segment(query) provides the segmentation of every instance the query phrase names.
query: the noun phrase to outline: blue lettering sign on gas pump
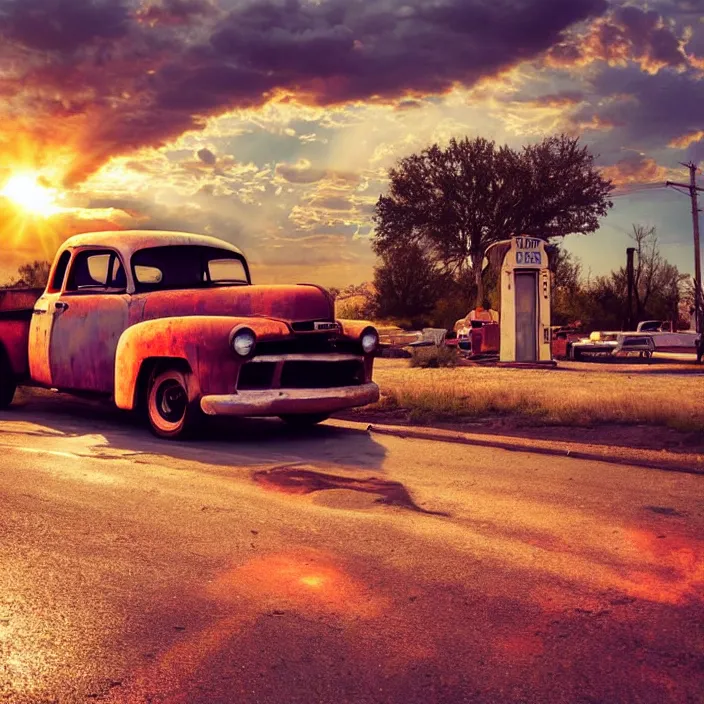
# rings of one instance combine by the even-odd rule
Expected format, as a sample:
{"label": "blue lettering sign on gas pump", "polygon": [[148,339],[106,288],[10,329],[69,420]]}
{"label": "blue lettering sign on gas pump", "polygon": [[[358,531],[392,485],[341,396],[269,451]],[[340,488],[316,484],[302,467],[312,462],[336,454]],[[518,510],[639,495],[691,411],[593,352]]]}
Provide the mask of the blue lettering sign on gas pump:
{"label": "blue lettering sign on gas pump", "polygon": [[517,266],[527,266],[539,268],[542,266],[541,240],[536,238],[518,237],[514,239],[516,252],[515,254]]}

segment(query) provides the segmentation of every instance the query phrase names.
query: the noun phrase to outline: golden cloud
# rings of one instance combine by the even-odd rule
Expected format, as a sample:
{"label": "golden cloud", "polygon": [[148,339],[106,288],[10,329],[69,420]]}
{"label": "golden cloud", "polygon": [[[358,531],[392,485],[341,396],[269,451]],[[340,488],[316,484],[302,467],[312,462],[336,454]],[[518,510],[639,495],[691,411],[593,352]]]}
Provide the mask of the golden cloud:
{"label": "golden cloud", "polygon": [[699,130],[697,131],[691,132],[671,140],[668,146],[679,149],[685,149],[694,144],[704,140],[704,130]]}

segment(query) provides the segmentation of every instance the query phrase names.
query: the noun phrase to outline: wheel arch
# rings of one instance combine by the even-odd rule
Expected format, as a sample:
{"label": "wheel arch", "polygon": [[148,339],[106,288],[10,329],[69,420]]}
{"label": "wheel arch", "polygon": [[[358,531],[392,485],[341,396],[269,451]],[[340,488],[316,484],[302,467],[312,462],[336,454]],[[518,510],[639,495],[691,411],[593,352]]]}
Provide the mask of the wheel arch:
{"label": "wheel arch", "polygon": [[194,331],[189,335],[182,334],[184,326],[178,321],[161,319],[141,323],[128,328],[121,336],[117,346],[114,369],[114,400],[117,407],[124,410],[134,410],[140,402],[144,387],[154,369],[154,365],[165,363],[176,365],[187,365],[190,379],[197,377],[197,348]]}
{"label": "wheel arch", "polygon": [[160,372],[171,368],[176,369],[192,377],[194,372],[190,363],[185,357],[173,356],[155,356],[144,358],[142,361],[137,374],[132,397],[132,405],[130,410],[135,409],[144,409],[146,404],[150,380]]}

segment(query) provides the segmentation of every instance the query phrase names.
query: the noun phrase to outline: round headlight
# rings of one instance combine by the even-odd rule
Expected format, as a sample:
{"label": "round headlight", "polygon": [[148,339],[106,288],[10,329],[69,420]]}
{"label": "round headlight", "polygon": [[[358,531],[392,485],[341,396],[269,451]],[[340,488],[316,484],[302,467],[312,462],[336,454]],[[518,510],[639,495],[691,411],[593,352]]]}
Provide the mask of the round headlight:
{"label": "round headlight", "polygon": [[372,353],[376,348],[378,344],[379,340],[378,334],[374,331],[368,331],[363,334],[361,339],[361,343],[363,350],[366,354]]}
{"label": "round headlight", "polygon": [[234,335],[232,339],[232,346],[235,352],[240,356],[245,357],[251,354],[254,348],[256,340],[254,333],[250,330],[242,330]]}

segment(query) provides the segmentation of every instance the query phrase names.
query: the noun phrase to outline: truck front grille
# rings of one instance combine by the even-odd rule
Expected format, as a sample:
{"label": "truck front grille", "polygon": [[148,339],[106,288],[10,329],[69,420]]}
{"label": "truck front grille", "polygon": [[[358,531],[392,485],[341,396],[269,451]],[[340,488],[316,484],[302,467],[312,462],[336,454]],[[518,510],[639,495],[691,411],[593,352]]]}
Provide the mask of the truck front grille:
{"label": "truck front grille", "polygon": [[281,378],[281,388],[328,388],[358,385],[364,383],[364,370],[362,361],[321,362],[289,361],[284,363]]}
{"label": "truck front grille", "polygon": [[273,362],[269,363],[252,363],[250,362],[243,365],[240,371],[238,382],[238,389],[243,390],[258,390],[269,389],[273,387],[273,382],[276,370],[277,364]]}
{"label": "truck front grille", "polygon": [[308,333],[285,339],[257,342],[256,355],[306,354],[331,352],[355,354],[362,354],[361,346],[355,341],[337,337],[336,335],[328,333]]}
{"label": "truck front grille", "polygon": [[251,361],[244,364],[240,370],[237,387],[240,390],[265,390],[275,388],[287,389],[328,388],[362,385],[365,380],[364,362],[360,360],[328,361],[283,360],[278,362],[261,362]]}

